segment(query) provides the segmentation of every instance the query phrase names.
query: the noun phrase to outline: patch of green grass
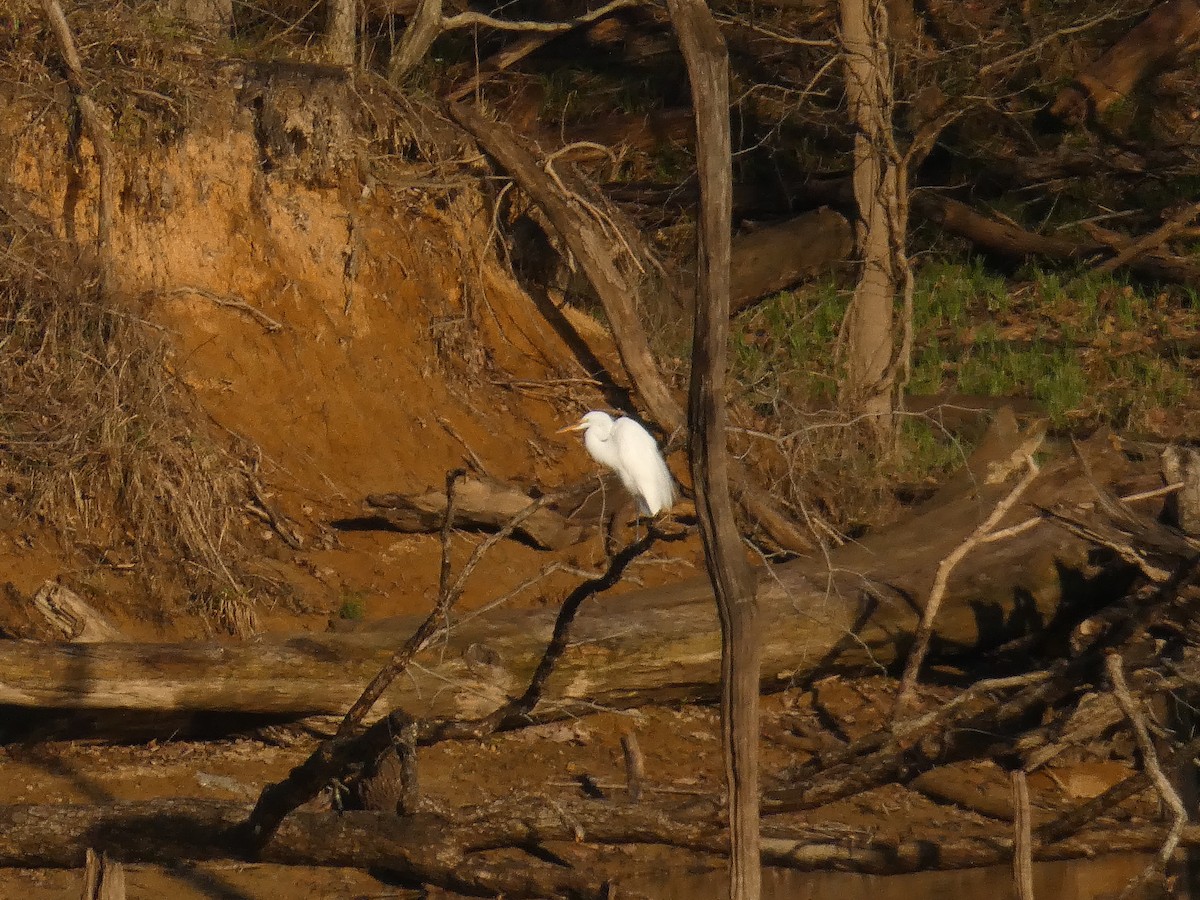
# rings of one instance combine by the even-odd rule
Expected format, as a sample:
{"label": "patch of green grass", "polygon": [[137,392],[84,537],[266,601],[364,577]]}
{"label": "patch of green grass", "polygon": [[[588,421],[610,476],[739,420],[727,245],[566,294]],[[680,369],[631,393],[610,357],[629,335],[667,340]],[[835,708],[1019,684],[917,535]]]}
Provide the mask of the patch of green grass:
{"label": "patch of green grass", "polygon": [[972,258],[968,265],[945,261],[930,262],[920,267],[914,278],[914,328],[919,331],[931,327],[964,325],[974,312],[1006,312],[1010,305],[1007,285],[1003,278],[988,271],[980,258]]}
{"label": "patch of green grass", "polygon": [[960,361],[956,372],[958,389],[961,393],[988,396],[1030,396],[1042,403],[1055,426],[1067,424],[1069,413],[1080,408],[1089,394],[1089,381],[1076,351],[1068,346],[1055,346],[1036,341],[1029,347],[1016,347],[996,341],[994,336],[977,341]]}
{"label": "patch of green grass", "polygon": [[772,402],[783,394],[799,395],[804,401],[830,398],[836,389],[836,369],[833,350],[849,296],[840,289],[832,278],[805,286],[802,291],[783,292],[768,299],[735,323],[731,344],[734,375],[747,391],[749,401],[756,406]]}
{"label": "patch of green grass", "polygon": [[970,451],[935,422],[923,416],[906,416],[900,422],[900,448],[904,473],[911,478],[925,478],[951,472],[963,465]]}
{"label": "patch of green grass", "polygon": [[338,617],[343,620],[350,621],[360,621],[365,618],[368,595],[367,591],[344,589],[341,594],[341,601],[338,611]]}

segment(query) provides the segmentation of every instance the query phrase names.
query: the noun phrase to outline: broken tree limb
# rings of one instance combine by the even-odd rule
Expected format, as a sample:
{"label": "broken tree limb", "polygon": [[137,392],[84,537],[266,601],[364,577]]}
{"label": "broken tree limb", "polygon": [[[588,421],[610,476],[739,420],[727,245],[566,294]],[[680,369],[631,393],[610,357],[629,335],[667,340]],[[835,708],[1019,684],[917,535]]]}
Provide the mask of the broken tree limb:
{"label": "broken tree limb", "polygon": [[[394,735],[409,733],[411,742],[433,743],[450,738],[479,738],[497,731],[520,726],[531,720],[530,715],[542,698],[548,679],[568,645],[572,625],[581,604],[615,585],[630,562],[653,545],[660,535],[653,527],[647,535],[614,555],[607,570],[602,574],[579,585],[566,599],[556,618],[552,634],[522,694],[503,703],[485,715],[467,719],[440,720],[427,718],[419,722],[402,710],[396,709],[364,731],[356,732],[342,727],[334,739],[325,741],[300,765],[292,769],[286,779],[265,787],[243,828],[249,847],[259,850],[271,840],[283,820],[301,805],[316,797],[330,779],[343,778],[352,766],[377,759],[394,741]],[[394,668],[394,657],[373,681],[377,683]],[[432,615],[422,624],[423,628],[439,617]],[[355,707],[360,707],[367,695],[365,691]],[[343,723],[350,721],[349,713]]]}
{"label": "broken tree limb", "polygon": [[[478,477],[463,479],[455,491],[455,521],[459,527],[473,527],[498,530],[534,500],[519,488],[491,479]],[[433,533],[441,528],[446,509],[446,495],[444,491],[429,491],[419,495],[405,495],[393,493],[367,496],[366,503],[368,510],[399,531],[414,533]],[[513,531],[543,549],[558,549],[580,542],[587,533],[584,525],[570,520],[548,505],[531,513]]]}
{"label": "broken tree limb", "polygon": [[[49,644],[0,640],[0,704],[38,711],[92,709],[145,713],[150,731],[188,727],[167,714],[189,715],[209,711],[292,717],[343,713],[419,620],[408,618],[386,623],[386,629],[243,644]],[[804,681],[817,672],[870,670],[893,664],[908,646],[918,619],[910,598],[926,596],[939,564],[1011,489],[1008,484],[986,484],[987,467],[1013,453],[1012,441],[999,441],[975,460],[973,471],[900,523],[833,550],[827,560],[798,560],[773,568],[759,585],[765,686]],[[571,643],[553,671],[531,720],[547,720],[603,706],[622,707],[654,702],[711,699],[717,695],[719,652],[718,626],[708,579],[696,578],[674,585],[589,600],[572,626]],[[1069,587],[1087,574],[1090,542],[1051,527],[984,546],[960,562],[939,614],[934,657],[1000,645],[1034,631],[1083,600]],[[472,718],[488,714],[524,690],[553,632],[556,614],[550,610],[497,610],[452,624],[402,680],[391,685],[375,709],[401,707],[417,718]],[[1127,480],[1131,463],[1103,437],[1080,447],[1089,460],[1090,477],[1075,458],[1050,460],[1022,500],[1034,507],[1091,503],[1095,485]],[[1086,602],[1096,602],[1097,587],[1088,589]],[[75,714],[71,721],[81,727],[88,720]],[[1,727],[10,732],[12,716]]]}
{"label": "broken tree limb", "polygon": [[1195,0],[1167,0],[1156,5],[1140,22],[1098,59],[1075,77],[1073,83],[1059,92],[1050,106],[1050,113],[1058,118],[1075,123],[1083,122],[1092,116],[1101,114],[1123,97],[1127,96],[1144,77],[1173,63],[1200,38],[1200,3]]}
{"label": "broken tree limb", "polygon": [[[913,195],[913,210],[949,231],[964,237],[989,252],[1011,257],[1035,256],[1064,261],[1079,261],[1113,252],[1121,253],[1132,245],[1131,239],[1091,226],[1084,226],[1096,240],[1082,241],[1064,237],[1042,235],[1028,231],[1015,224],[983,215],[961,202],[925,191]],[[1128,268],[1150,277],[1184,283],[1196,283],[1200,276],[1200,267],[1185,259],[1153,252],[1134,254],[1127,261]]]}
{"label": "broken tree limb", "polygon": [[544,212],[585,274],[604,307],[622,363],[650,417],[670,433],[684,423],[683,412],[660,373],[649,348],[648,336],[636,310],[637,284],[617,263],[614,253],[614,237],[608,236],[578,195],[568,195],[537,162],[536,157],[510,129],[489,120],[473,109],[462,104],[450,104],[452,117],[509,173]]}

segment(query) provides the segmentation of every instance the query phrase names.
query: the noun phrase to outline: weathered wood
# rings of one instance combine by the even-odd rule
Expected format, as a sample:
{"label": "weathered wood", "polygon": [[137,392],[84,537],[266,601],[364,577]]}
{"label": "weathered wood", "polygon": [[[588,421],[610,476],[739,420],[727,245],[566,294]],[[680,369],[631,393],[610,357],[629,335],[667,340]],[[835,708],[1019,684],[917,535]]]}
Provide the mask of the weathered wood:
{"label": "weathered wood", "polygon": [[[676,819],[644,805],[557,798],[552,805],[536,798],[516,797],[495,805],[461,811],[455,822],[429,811],[402,818],[390,813],[355,811],[340,813],[298,812],[282,825],[277,840],[263,850],[262,862],[293,865],[381,868],[464,893],[519,888],[512,870],[493,868],[477,858],[464,867],[464,847],[481,850],[498,847],[526,847],[532,842],[575,842],[581,829],[587,842],[601,844],[660,844],[722,855],[724,844],[710,819]],[[73,868],[82,867],[87,847],[93,846],[129,864],[158,864],[240,858],[233,831],[248,809],[238,802],[176,799],[89,805],[65,804],[0,806],[0,867]],[[804,870],[835,870],[887,874],[999,864],[1011,854],[1011,844],[1003,838],[954,836],[943,831],[896,839],[829,840],[802,828],[797,835],[776,826],[762,847],[765,863]],[[1034,842],[1034,860],[1073,859],[1105,853],[1154,851],[1161,844],[1165,829],[1155,826],[1127,826],[1091,830],[1058,842]],[[563,881],[539,886],[561,890],[533,896],[571,896],[582,885],[572,870],[560,870]],[[527,860],[521,865],[530,871],[524,887],[534,887],[558,867],[533,867]],[[1191,826],[1182,833],[1183,846],[1200,846],[1200,826]]]}
{"label": "weathered wood", "polygon": [[[413,630],[420,618],[401,618],[380,631],[321,635],[247,644],[49,644],[0,640],[0,704],[42,711],[57,709],[114,709],[162,714],[211,711],[296,716],[343,713],[394,650]],[[916,621],[913,599],[925,597],[940,561],[984,518],[1010,486],[986,482],[990,466],[1013,449],[1006,440],[978,458],[973,474],[960,477],[903,522],[833,551],[828,560],[799,560],[777,567],[759,586],[765,685],[802,681],[818,671],[850,671],[892,664],[911,638]],[[673,585],[588,600],[573,623],[572,644],[560,660],[531,719],[544,720],[605,705],[620,707],[649,702],[713,698],[718,684],[719,640],[712,591],[705,577]],[[1044,525],[1031,532],[981,548],[957,568],[938,619],[938,651],[944,653],[1000,644],[1038,629],[1058,611],[1066,587],[1086,563],[1089,546],[1080,539]],[[553,631],[556,614],[548,610],[496,611],[454,624],[447,639],[419,656],[421,667],[390,687],[377,708],[399,706],[417,718],[484,716],[525,688]],[[1024,500],[1045,507],[1094,499],[1094,484],[1074,460],[1048,462]],[[1129,477],[1124,456],[1101,440],[1084,448],[1096,482],[1111,484]],[[1014,511],[1014,517],[1030,514],[1027,505]]]}
{"label": "weathered wood", "polygon": [[[532,503],[534,499],[515,486],[484,478],[465,478],[456,489],[455,504],[455,522],[458,527],[480,527],[492,530],[500,528]],[[431,491],[415,496],[392,493],[367,496],[366,501],[367,508],[395,529],[406,532],[431,533],[440,529],[445,518],[446,496],[445,491]],[[584,538],[586,530],[582,524],[571,521],[548,506],[537,510],[520,524],[513,532],[544,549],[558,549],[578,542]]]}
{"label": "weathered wood", "polygon": [[61,639],[81,643],[92,643],[104,641],[119,641],[124,639],[122,633],[74,592],[57,582],[47,581],[38,588],[32,599],[33,606],[47,621]]}
{"label": "weathered wood", "polygon": [[700,194],[697,236],[696,318],[693,333],[688,412],[689,454],[699,527],[721,627],[721,721],[730,839],[730,900],[758,900],[761,890],[759,799],[759,682],[761,667],[758,605],[753,574],[738,530],[730,495],[725,401],[729,329],[732,191],[728,50],[705,0],[667,0],[667,5],[689,76],[696,127],[696,152]]}
{"label": "weathered wood", "polygon": [[1082,122],[1090,116],[1102,113],[1123,97],[1127,96],[1141,80],[1149,74],[1172,63],[1200,37],[1200,3],[1195,0],[1165,0],[1154,7],[1149,14],[1098,59],[1076,76],[1072,84],[1060,91],[1050,107],[1050,114],[1071,122]]}
{"label": "weathered wood", "polygon": [[97,855],[89,846],[86,851],[86,862],[84,870],[84,883],[81,900],[126,900],[124,871],[121,863],[111,859],[105,854]]}

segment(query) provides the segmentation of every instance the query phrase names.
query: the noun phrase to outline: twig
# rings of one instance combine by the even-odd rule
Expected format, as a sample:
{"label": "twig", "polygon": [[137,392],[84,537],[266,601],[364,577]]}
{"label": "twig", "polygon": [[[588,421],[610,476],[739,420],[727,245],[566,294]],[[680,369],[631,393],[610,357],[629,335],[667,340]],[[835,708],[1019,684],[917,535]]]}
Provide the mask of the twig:
{"label": "twig", "polygon": [[[550,495],[546,495],[534,501],[507,522],[503,527],[477,546],[452,585],[441,590],[435,607],[402,647],[398,649],[371,682],[347,713],[338,731],[338,736],[345,737],[357,726],[390,685],[407,667],[412,658],[437,634],[438,628],[461,595],[468,579],[482,557],[496,543],[508,537],[517,527],[545,504]],[[447,476],[447,492],[452,496],[453,485],[465,472],[456,470]],[[449,581],[448,562],[443,558],[442,577]],[[452,519],[452,509],[448,504],[446,522]],[[448,526],[444,525],[443,534]]]}
{"label": "twig", "polygon": [[1155,861],[1128,883],[1119,898],[1129,897],[1149,879],[1156,874],[1162,876],[1178,845],[1188,822],[1188,814],[1181,798],[1160,767],[1155,749],[1142,716],[1131,695],[1124,676],[1122,659],[1118,653],[1111,653],[1106,657],[1105,665],[1114,695],[1129,721],[1142,757],[1143,768],[1162,800],[1170,809],[1172,816],[1171,827]]}
{"label": "twig", "polygon": [[469,11],[442,18],[442,30],[449,30],[479,26],[505,31],[518,31],[557,34],[568,32],[582,25],[591,23],[620,9],[642,5],[643,0],[611,0],[606,4],[579,17],[559,22],[549,22],[526,20],[505,20],[474,11]]}
{"label": "twig", "polygon": [[163,296],[196,295],[209,300],[221,306],[246,312],[258,321],[269,334],[284,329],[283,325],[257,308],[234,296],[224,295],[202,288],[193,286],[182,286],[168,291],[163,292]]}
{"label": "twig", "polygon": [[1155,250],[1194,220],[1200,213],[1200,200],[1184,208],[1157,229],[1132,242],[1115,256],[1094,266],[1091,272],[1099,274],[1111,272],[1146,254]]}
{"label": "twig", "polygon": [[1031,812],[1026,775],[1025,771],[1016,771],[1011,774],[1012,798],[1014,815],[1013,864],[1014,879],[1018,900],[1034,900],[1032,857]]}
{"label": "twig", "polygon": [[440,415],[437,418],[438,423],[446,430],[448,434],[462,445],[468,456],[470,462],[473,468],[482,475],[490,478],[494,477],[480,459],[473,449],[453,426],[450,422]]}
{"label": "twig", "polygon": [[635,732],[627,731],[622,734],[620,739],[623,752],[629,800],[634,803],[638,802],[641,796],[642,784],[644,777],[644,758],[639,746]]}
{"label": "twig", "polygon": [[[1026,456],[1027,471],[1025,475],[1006,497],[999,502],[986,520],[980,525],[940,563],[907,660],[892,719],[897,719],[906,707],[914,688],[920,667],[928,650],[934,621],[944,597],[952,571],[971,550],[986,541],[997,525],[1009,512],[1023,493],[1037,477],[1040,471],[1032,455],[1036,446]],[[1028,521],[1005,531],[1011,533],[1026,530],[1026,526],[1032,527]]]}

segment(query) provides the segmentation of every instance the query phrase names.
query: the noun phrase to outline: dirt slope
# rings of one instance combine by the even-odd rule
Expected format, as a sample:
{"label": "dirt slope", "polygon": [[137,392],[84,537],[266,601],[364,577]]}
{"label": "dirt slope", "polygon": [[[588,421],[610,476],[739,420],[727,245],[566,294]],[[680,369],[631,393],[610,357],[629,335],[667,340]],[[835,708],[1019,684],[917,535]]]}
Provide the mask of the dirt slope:
{"label": "dirt slope", "polygon": [[[258,609],[262,628],[322,627],[332,614],[374,617],[428,607],[436,582],[438,544],[433,538],[334,529],[334,523],[358,516],[367,493],[434,488],[473,452],[493,476],[548,488],[594,470],[579,445],[551,432],[584,408],[604,404],[583,370],[500,261],[484,160],[457,161],[453,151],[404,138],[408,158],[381,152],[381,141],[361,125],[368,113],[396,130],[407,126],[389,98],[355,95],[340,81],[298,84],[293,76],[234,66],[214,81],[213,93],[176,136],[119,143],[119,208],[111,241],[115,291],[152,324],[169,330],[173,373],[193,391],[209,421],[195,423],[255,463],[271,504],[295,524],[305,546],[294,553],[264,523],[246,515],[260,562],[285,601]],[[56,119],[39,115],[40,103],[18,98],[0,120],[0,145],[15,161],[7,187],[61,237],[87,245],[93,232],[97,173],[84,145],[81,169]],[[39,552],[15,542],[0,548],[0,563],[19,592],[28,593],[47,577],[61,576],[85,592],[120,593],[120,576],[61,559],[49,535],[38,536]],[[511,542],[484,562],[464,603],[496,597],[549,561],[547,555]],[[136,632],[198,633],[202,625],[179,616],[150,626],[137,610],[126,626]],[[597,547],[566,551],[566,557],[586,566]],[[456,537],[456,558],[465,557],[478,536]],[[111,597],[93,598],[118,616],[122,605]],[[550,596],[569,579],[561,575],[540,591]]]}

